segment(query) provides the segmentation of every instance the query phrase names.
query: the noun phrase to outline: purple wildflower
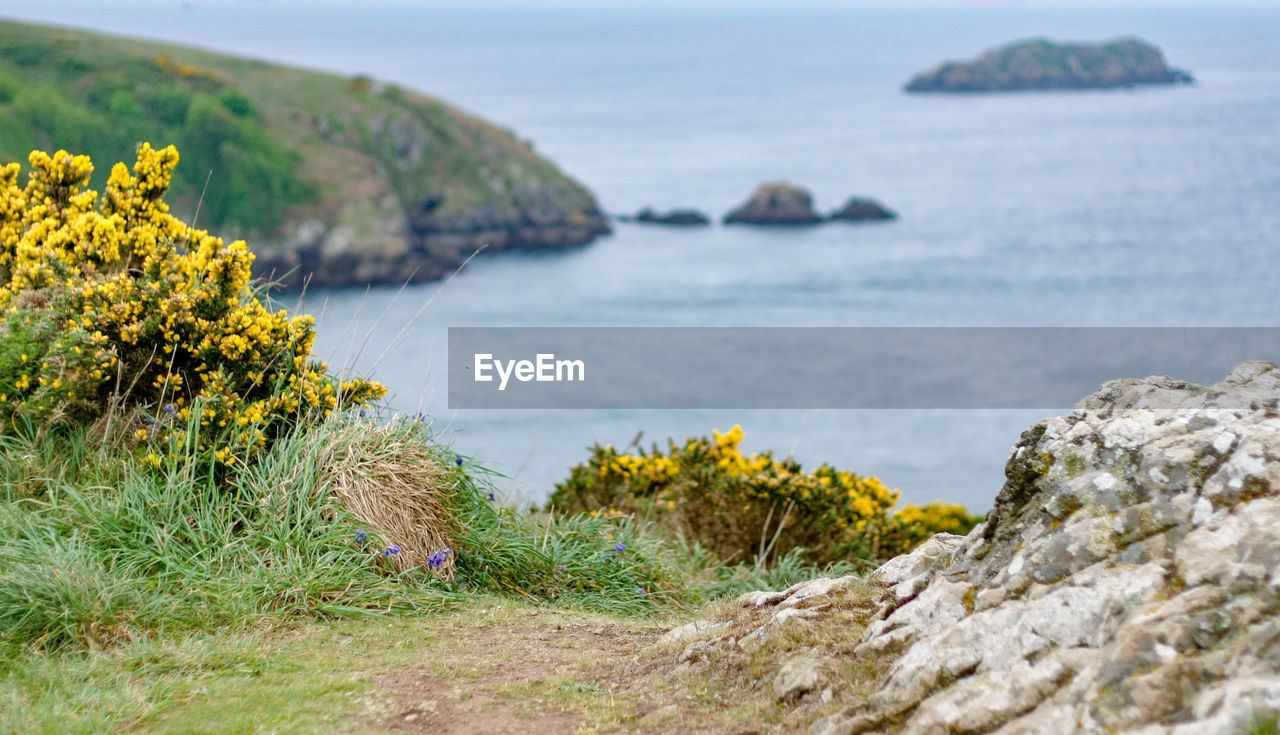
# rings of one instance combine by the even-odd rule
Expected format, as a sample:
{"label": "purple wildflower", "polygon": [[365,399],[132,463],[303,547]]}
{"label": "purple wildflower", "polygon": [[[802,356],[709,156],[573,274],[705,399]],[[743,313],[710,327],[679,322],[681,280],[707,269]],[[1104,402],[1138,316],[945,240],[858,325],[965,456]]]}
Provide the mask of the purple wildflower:
{"label": "purple wildflower", "polygon": [[362,544],[366,542],[368,538],[368,534],[366,530],[361,529],[355,531],[355,539],[357,543]]}
{"label": "purple wildflower", "polygon": [[445,563],[452,551],[449,547],[434,553],[428,558],[428,566],[433,569],[438,568]]}
{"label": "purple wildflower", "polygon": [[163,410],[170,416],[175,415],[177,410],[175,404],[170,403],[163,406]]}
{"label": "purple wildflower", "polygon": [[402,548],[398,545],[393,545],[383,550],[383,556],[388,557],[399,554]]}
{"label": "purple wildflower", "polygon": [[620,542],[615,545],[614,549],[616,553],[621,553],[626,550],[626,544]]}
{"label": "purple wildflower", "polygon": [[156,420],[152,417],[148,416],[143,418],[143,423],[147,425],[152,425],[156,423]]}
{"label": "purple wildflower", "polygon": [[568,570],[568,566],[566,565],[560,565],[556,567],[557,571],[566,571]]}
{"label": "purple wildflower", "polygon": [[494,492],[493,493],[492,491],[488,493],[487,498],[489,502],[495,502],[496,498]]}
{"label": "purple wildflower", "polygon": [[455,458],[455,464],[459,467],[463,465],[464,461],[464,460],[460,455],[456,455]]}

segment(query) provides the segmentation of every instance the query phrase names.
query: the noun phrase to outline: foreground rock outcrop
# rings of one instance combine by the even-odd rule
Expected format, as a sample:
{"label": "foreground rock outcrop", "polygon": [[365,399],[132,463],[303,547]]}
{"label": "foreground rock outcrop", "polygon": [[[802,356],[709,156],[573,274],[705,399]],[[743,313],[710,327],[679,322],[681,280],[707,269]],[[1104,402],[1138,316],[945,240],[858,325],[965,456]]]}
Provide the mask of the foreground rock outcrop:
{"label": "foreground rock outcrop", "polygon": [[728,213],[723,220],[726,224],[789,225],[802,225],[815,224],[822,221],[822,217],[815,212],[811,193],[805,189],[783,182],[774,182],[760,185],[746,202]]}
{"label": "foreground rock outcrop", "polygon": [[[771,683],[777,697],[830,700],[829,713],[812,723],[813,735],[868,733],[1141,733],[1145,735],[1240,734],[1280,713],[1280,369],[1270,363],[1244,363],[1219,384],[1208,388],[1166,378],[1114,381],[1081,402],[1070,416],[1048,419],[1024,431],[1007,464],[1006,481],[986,522],[964,537],[941,534],[871,575],[873,611],[864,626],[851,626],[857,645],[841,656],[851,666],[874,663],[879,672],[870,691],[832,691],[822,673],[835,670],[819,653],[777,664]],[[818,625],[832,606],[826,599],[860,580],[817,580],[781,593],[754,593],[741,601],[756,617],[762,636],[779,625]],[[685,655],[713,656],[744,645],[707,621],[683,630]],[[753,629],[737,620],[735,630]]]}
{"label": "foreground rock outcrop", "polygon": [[1016,43],[989,51],[971,62],[951,61],[913,77],[904,88],[909,92],[967,92],[1107,88],[1152,84],[1192,83],[1191,73],[1168,66],[1161,51],[1157,47],[1136,38],[1126,38],[1102,44],[1056,43],[1040,39]]}

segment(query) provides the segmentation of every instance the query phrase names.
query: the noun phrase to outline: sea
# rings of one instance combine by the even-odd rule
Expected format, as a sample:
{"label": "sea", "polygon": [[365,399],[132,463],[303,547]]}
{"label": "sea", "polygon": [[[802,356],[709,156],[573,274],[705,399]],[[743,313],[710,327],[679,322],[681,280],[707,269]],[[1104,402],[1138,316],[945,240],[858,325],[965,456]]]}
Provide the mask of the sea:
{"label": "sea", "polygon": [[[1058,410],[451,410],[446,396],[446,329],[467,326],[1245,326],[1280,327],[1280,5],[1211,3],[733,3],[546,5],[530,2],[486,6],[437,2],[325,2],[224,0],[220,2],[0,3],[0,15],[184,43],[352,75],[366,74],[436,96],[509,129],[594,191],[606,212],[693,207],[718,218],[762,181],[785,180],[810,188],[820,209],[831,210],[853,195],[871,196],[900,213],[896,222],[786,230],[721,226],[680,230],[618,222],[612,235],[567,252],[480,255],[447,283],[310,292],[300,306],[319,317],[318,353],[335,365],[366,372],[389,386],[395,411],[426,414],[454,451],[499,473],[501,490],[513,501],[541,503],[595,442],[626,446],[744,427],[743,447],[877,476],[911,502],[946,501],[985,511],[1002,485],[1007,454],[1025,427]],[[1171,64],[1195,74],[1194,86],[970,96],[906,95],[901,86],[917,71],[1011,41],[1032,38],[1099,41],[1132,34],[1159,45]],[[745,362],[777,356],[732,354],[718,368],[729,374]]]}

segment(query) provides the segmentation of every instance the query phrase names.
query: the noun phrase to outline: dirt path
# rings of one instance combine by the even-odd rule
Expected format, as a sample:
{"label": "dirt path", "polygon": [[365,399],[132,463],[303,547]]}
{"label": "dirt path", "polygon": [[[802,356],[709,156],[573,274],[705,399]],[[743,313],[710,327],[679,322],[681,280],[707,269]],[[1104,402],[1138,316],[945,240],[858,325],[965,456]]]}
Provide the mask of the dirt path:
{"label": "dirt path", "polygon": [[621,623],[558,610],[532,610],[526,607],[473,610],[439,619],[439,642],[425,651],[422,662],[383,673],[376,680],[375,709],[381,714],[351,723],[356,731],[378,730],[445,735],[498,735],[534,733],[559,734],[612,729],[641,715],[633,693],[637,679],[646,674],[639,654],[656,640],[664,628],[648,623]]}
{"label": "dirt path", "polygon": [[[587,613],[508,599],[476,597],[449,613],[304,622],[285,628],[234,633],[221,638],[198,635],[144,649],[147,670],[136,675],[149,681],[159,676],[167,697],[129,730],[155,735],[242,732],[297,735],[420,733],[468,735],[634,733],[638,735],[759,735],[798,731],[764,682],[779,651],[763,651],[767,662],[746,658],[719,669],[681,661],[680,645],[657,645],[662,634],[688,618],[637,619]],[[811,644],[810,637],[777,639],[789,647]]]}

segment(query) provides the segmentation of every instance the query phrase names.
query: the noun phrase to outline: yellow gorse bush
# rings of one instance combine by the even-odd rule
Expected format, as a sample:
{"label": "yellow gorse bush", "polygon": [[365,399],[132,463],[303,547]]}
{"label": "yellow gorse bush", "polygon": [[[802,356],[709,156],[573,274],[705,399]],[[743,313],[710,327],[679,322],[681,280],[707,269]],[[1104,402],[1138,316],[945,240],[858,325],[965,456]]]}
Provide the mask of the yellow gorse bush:
{"label": "yellow gorse bush", "polygon": [[676,488],[671,482],[680,473],[677,458],[706,456],[721,471],[738,480],[737,497],[742,500],[782,504],[781,513],[792,503],[815,506],[830,506],[833,510],[832,521],[837,525],[861,530],[873,519],[882,514],[897,502],[899,494],[874,477],[864,477],[825,465],[806,473],[793,462],[779,461],[769,453],[746,455],[738,448],[744,433],[739,425],[727,432],[713,431],[713,439],[699,438],[688,440],[682,448],[670,444],[670,458],[656,451],[634,455],[615,455],[602,469],[663,487],[656,492],[657,500],[674,502]]}
{"label": "yellow gorse bush", "polygon": [[960,534],[965,533],[973,526],[972,517],[965,511],[964,506],[938,503],[931,503],[923,506],[907,505],[894,514],[903,523],[927,529],[932,533],[945,532]]}
{"label": "yellow gorse bush", "polygon": [[712,550],[724,559],[749,560],[767,551],[772,559],[800,546],[806,549],[813,561],[825,562],[843,558],[884,558],[905,552],[937,531],[965,533],[978,521],[959,505],[906,506],[894,512],[900,494],[877,480],[825,464],[807,472],[792,459],[778,460],[770,452],[746,454],[739,449],[744,432],[737,425],[727,432],[687,439],[682,445],[670,441],[665,453],[656,448],[634,454],[617,452],[612,446],[596,446],[589,461],[574,468],[569,479],[558,486],[550,501],[560,510],[596,512],[603,508],[643,516]]}
{"label": "yellow gorse bush", "polygon": [[[72,417],[91,419],[105,411],[112,397],[173,418],[137,431],[135,440],[161,442],[186,439],[178,431],[198,405],[200,424],[225,443],[217,455],[226,462],[264,445],[290,422],[381,397],[384,387],[362,379],[338,384],[310,354],[315,336],[312,317],[269,311],[250,287],[253,256],[243,241],[227,243],[172,216],[163,198],[180,155],[173,146],[157,150],[143,143],[132,169],[117,163],[102,194],[86,188],[94,167],[87,156],[33,151],[27,183],[20,187],[18,164],[0,167],[0,307],[3,311],[3,345],[0,349],[0,415],[54,422]],[[40,344],[44,332],[58,337]]]}

